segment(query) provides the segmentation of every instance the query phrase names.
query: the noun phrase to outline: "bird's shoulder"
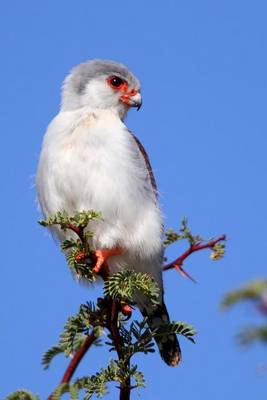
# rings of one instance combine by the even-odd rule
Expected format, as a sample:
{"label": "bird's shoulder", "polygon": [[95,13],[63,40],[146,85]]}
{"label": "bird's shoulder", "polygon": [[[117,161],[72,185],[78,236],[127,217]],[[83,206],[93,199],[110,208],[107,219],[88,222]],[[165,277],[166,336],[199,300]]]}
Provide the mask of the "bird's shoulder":
{"label": "bird's shoulder", "polygon": [[157,190],[157,186],[155,177],[153,171],[151,163],[147,152],[145,148],[139,138],[132,132],[128,130],[129,134],[131,135],[132,139],[136,145],[138,149],[140,154],[144,160],[148,173],[151,184],[156,196],[157,196],[158,191]]}

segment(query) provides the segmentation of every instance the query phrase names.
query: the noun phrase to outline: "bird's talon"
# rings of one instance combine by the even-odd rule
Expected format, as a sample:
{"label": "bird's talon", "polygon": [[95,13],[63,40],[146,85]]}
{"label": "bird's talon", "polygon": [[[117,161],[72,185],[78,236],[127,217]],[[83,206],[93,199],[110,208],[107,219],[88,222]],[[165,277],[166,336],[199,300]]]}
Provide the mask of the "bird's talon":
{"label": "bird's talon", "polygon": [[119,255],[123,253],[123,250],[120,248],[113,248],[109,249],[100,249],[95,251],[94,254],[93,254],[96,260],[96,263],[92,270],[95,274],[99,274],[103,268],[106,271],[104,272],[108,272],[108,268],[107,259],[112,256]]}
{"label": "bird's talon", "polygon": [[92,270],[95,274],[98,274],[100,272],[101,268],[103,265],[105,261],[105,259],[101,250],[96,250],[94,253],[94,255],[96,259],[96,263]]}

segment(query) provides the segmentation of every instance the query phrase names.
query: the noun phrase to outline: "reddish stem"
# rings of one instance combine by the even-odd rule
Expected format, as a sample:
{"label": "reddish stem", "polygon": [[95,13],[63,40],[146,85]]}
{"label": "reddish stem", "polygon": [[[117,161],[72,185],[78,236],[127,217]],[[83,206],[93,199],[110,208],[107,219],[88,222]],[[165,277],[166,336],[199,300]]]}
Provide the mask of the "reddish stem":
{"label": "reddish stem", "polygon": [[[119,306],[117,301],[114,299],[111,303],[111,308],[107,325],[107,327],[111,333],[115,348],[117,352],[119,360],[124,360],[125,364],[125,367],[130,365],[130,360],[128,359],[125,360],[125,357],[123,353],[123,342],[119,332],[118,325],[117,321],[118,321]],[[129,376],[126,381],[126,382],[120,385],[120,400],[130,400],[131,384],[131,380]]]}
{"label": "reddish stem", "polygon": [[[68,366],[60,383],[60,384],[64,384],[69,383],[79,364],[82,359],[90,347],[97,338],[94,334],[95,333],[93,333],[88,336],[83,344],[79,350],[75,353]],[[51,394],[48,399],[49,400],[53,400],[53,394]]]}
{"label": "reddish stem", "polygon": [[107,323],[107,327],[112,335],[112,336],[114,343],[115,348],[118,354],[119,359],[122,359],[123,355],[122,348],[123,343],[118,329],[117,324],[119,310],[118,305],[116,300],[115,299],[111,301],[111,303],[109,316],[109,319]]}
{"label": "reddish stem", "polygon": [[84,238],[84,228],[82,228],[70,223],[66,225],[66,229],[70,229],[72,231],[77,234],[77,235],[80,239],[82,243],[86,245]]}
{"label": "reddish stem", "polygon": [[69,229],[76,233],[79,237],[82,232],[83,232],[83,228],[81,228],[73,224],[70,223],[66,225],[66,229]]}
{"label": "reddish stem", "polygon": [[197,243],[192,245],[180,256],[172,262],[164,266],[163,267],[163,271],[169,270],[175,268],[179,267],[178,268],[182,266],[185,259],[193,253],[200,250],[207,249],[211,249],[218,243],[226,240],[226,235],[222,235],[216,239],[210,241],[206,243]]}

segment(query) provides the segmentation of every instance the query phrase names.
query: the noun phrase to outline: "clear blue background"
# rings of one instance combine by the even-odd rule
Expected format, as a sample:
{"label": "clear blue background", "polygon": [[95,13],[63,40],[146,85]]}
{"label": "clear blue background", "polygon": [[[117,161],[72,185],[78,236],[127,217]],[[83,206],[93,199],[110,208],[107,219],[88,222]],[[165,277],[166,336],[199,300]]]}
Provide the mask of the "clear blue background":
{"label": "clear blue background", "polygon": [[[172,369],[165,366],[157,354],[137,360],[147,379],[147,389],[140,392],[142,399],[180,398],[195,399],[266,399],[266,373],[259,373],[259,366],[267,362],[266,350],[258,345],[246,352],[235,345],[234,334],[243,324],[253,322],[258,313],[250,306],[238,308],[228,313],[221,313],[219,304],[225,292],[255,277],[266,276],[266,228],[267,206],[266,175],[266,92],[267,86],[266,1],[226,0],[112,1],[16,1],[2,2],[0,30],[1,50],[1,159],[1,303],[1,374],[0,399],[17,388],[26,387],[46,398],[59,381],[68,362],[59,356],[46,373],[40,365],[41,354],[56,341],[66,318],[77,311],[79,304],[96,296],[97,292],[81,287],[73,280],[55,243],[36,222],[40,217],[37,209],[34,176],[43,134],[49,121],[58,112],[61,82],[72,66],[88,59],[103,58],[118,60],[129,66],[142,81],[144,105],[140,113],[130,112],[127,123],[143,142],[151,158],[161,195],[161,202],[168,226],[177,227],[182,216],[188,216],[193,231],[208,237],[226,232],[229,237],[227,255],[222,262],[212,262],[206,253],[194,255],[185,265],[198,282],[196,286],[173,271],[165,274],[166,300],[172,318],[191,322],[199,331],[196,346],[182,339],[183,363],[179,368]],[[102,348],[92,351],[79,368],[78,376],[95,372],[109,357]],[[169,252],[170,259],[183,250],[174,246]],[[118,399],[118,394],[113,388],[109,398]]]}

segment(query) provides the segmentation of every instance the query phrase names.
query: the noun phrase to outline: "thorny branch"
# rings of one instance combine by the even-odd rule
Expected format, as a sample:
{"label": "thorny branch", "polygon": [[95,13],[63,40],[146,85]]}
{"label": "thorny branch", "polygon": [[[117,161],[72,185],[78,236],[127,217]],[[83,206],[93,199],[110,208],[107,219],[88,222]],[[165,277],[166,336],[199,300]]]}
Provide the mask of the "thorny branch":
{"label": "thorny branch", "polygon": [[194,280],[182,267],[183,264],[186,258],[187,258],[194,252],[206,249],[213,249],[215,245],[221,242],[226,240],[226,235],[221,235],[221,236],[217,238],[204,243],[202,242],[198,242],[189,246],[189,248],[180,256],[176,259],[170,263],[164,266],[163,266],[162,270],[165,271],[172,269],[175,269],[183,275],[194,281]]}
{"label": "thorny branch", "polygon": [[[94,334],[93,332],[92,334],[88,336],[85,340],[85,341],[79,350],[75,353],[68,366],[66,370],[60,383],[60,384],[64,384],[69,383],[79,364],[82,359],[93,343],[97,338]],[[48,399],[49,400],[53,400],[53,394],[51,394]]]}

